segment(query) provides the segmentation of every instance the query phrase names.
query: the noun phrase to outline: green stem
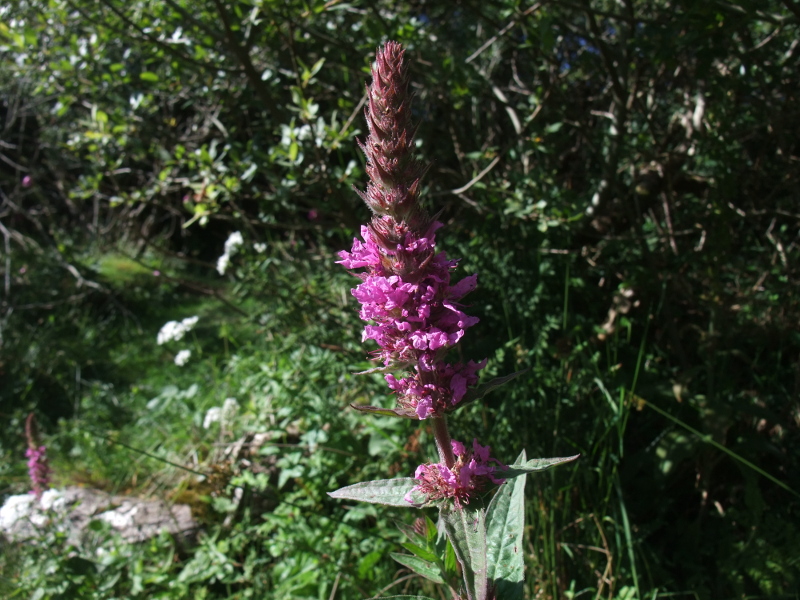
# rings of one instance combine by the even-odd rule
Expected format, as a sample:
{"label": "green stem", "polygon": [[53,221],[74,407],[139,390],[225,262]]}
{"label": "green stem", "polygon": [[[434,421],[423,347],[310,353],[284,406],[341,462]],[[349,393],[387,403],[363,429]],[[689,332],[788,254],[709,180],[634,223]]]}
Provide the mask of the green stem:
{"label": "green stem", "polygon": [[436,418],[432,418],[433,430],[440,462],[451,469],[455,463],[455,457],[453,453],[450,435],[448,429],[446,416]]}

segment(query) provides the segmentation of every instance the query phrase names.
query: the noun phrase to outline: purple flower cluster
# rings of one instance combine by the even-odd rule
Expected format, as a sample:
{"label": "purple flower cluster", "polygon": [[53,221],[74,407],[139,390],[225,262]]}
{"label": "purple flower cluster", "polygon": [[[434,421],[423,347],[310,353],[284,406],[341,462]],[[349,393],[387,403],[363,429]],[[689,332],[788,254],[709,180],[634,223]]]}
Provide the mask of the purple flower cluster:
{"label": "purple flower cluster", "polygon": [[[469,386],[478,382],[477,372],[486,362],[449,365],[443,362],[444,354],[463,337],[465,330],[478,322],[477,318],[466,315],[457,301],[476,287],[477,275],[472,275],[450,286],[450,273],[457,263],[447,259],[444,252],[435,253],[435,230],[441,225],[434,221],[424,235],[418,237],[410,230],[398,245],[390,250],[377,244],[370,227],[362,227],[363,243],[356,238],[351,252],[340,251],[341,264],[350,269],[366,267],[368,272],[359,274],[363,282],[351,292],[361,304],[360,317],[375,324],[365,326],[363,340],[374,339],[380,348],[375,354],[385,367],[396,369],[413,367],[414,374],[398,380],[391,373],[385,376],[390,388],[397,392],[399,406],[414,409],[419,419],[441,415],[444,410],[460,402]],[[406,275],[397,274],[397,270],[410,270]],[[420,265],[418,270],[408,267],[414,264]]]}
{"label": "purple flower cluster", "polygon": [[[468,452],[463,444],[455,440],[451,442],[456,464],[450,467],[440,463],[419,465],[414,476],[420,483],[406,496],[406,500],[411,503],[414,492],[421,492],[429,502],[443,499],[452,498],[457,508],[469,503],[470,497],[482,490],[489,481],[495,484],[502,484],[503,480],[496,478],[494,474],[498,468],[506,468],[498,460],[490,457],[490,446],[481,446],[474,438],[472,452]],[[489,462],[494,462],[498,466],[491,466]]]}
{"label": "purple flower cluster", "polygon": [[457,263],[436,250],[436,231],[443,225],[429,218],[419,203],[419,186],[424,170],[412,157],[413,131],[410,122],[410,100],[407,71],[403,62],[403,51],[399,44],[389,42],[377,54],[367,112],[369,135],[362,148],[367,156],[368,188],[361,196],[374,213],[372,221],[361,229],[361,240],[355,239],[350,252],[342,251],[338,262],[349,269],[367,269],[357,276],[363,281],[352,292],[361,305],[360,318],[371,323],[364,328],[363,340],[373,339],[380,346],[374,357],[388,370],[412,370],[409,375],[398,380],[392,373],[385,376],[390,388],[396,392],[399,407],[413,411],[419,419],[438,417],[461,401],[469,386],[478,383],[477,373],[486,363],[448,364],[443,361],[447,351],[460,341],[466,330],[479,320],[465,314],[459,301],[477,286],[477,275],[468,276],[452,286],[449,278]]}
{"label": "purple flower cluster", "polygon": [[32,492],[36,495],[37,499],[41,498],[43,492],[49,488],[49,477],[50,473],[46,456],[46,446],[40,446],[38,447],[29,447],[26,452],[28,471],[32,486]]}

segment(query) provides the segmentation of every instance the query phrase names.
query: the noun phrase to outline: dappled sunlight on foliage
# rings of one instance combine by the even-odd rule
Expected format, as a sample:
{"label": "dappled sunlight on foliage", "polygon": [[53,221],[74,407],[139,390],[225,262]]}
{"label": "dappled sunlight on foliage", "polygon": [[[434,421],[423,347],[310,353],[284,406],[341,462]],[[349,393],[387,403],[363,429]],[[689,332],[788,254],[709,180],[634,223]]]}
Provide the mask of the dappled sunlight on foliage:
{"label": "dappled sunlight on foliage", "polygon": [[[51,487],[79,486],[188,504],[202,527],[191,541],[163,535],[141,544],[127,544],[109,526],[98,524],[76,546],[52,523],[37,544],[4,544],[0,593],[52,598],[358,598],[406,593],[434,595],[433,587],[390,558],[403,540],[391,521],[411,516],[335,502],[325,492],[372,478],[411,475],[429,456],[432,434],[401,420],[358,418],[348,404],[390,406],[393,400],[379,374],[353,376],[371,366],[350,290],[358,281],[333,263],[370,216],[352,189],[366,183],[365,161],[353,139],[364,139],[364,83],[376,48],[388,38],[404,44],[411,71],[418,155],[433,161],[420,190],[428,211],[446,225],[436,237],[464,274],[480,273],[465,311],[481,319],[447,360],[489,357],[481,381],[526,369],[525,374],[464,409],[451,428],[455,440],[491,440],[493,456],[568,456],[581,453],[581,463],[528,478],[525,595],[532,598],[789,597],[800,585],[796,528],[800,490],[800,315],[798,230],[800,14],[793,2],[519,2],[515,0],[245,2],[14,0],[0,6],[0,399],[3,497],[29,491],[24,420],[34,411],[52,472]],[[199,317],[183,337],[157,344],[163,325]]]}

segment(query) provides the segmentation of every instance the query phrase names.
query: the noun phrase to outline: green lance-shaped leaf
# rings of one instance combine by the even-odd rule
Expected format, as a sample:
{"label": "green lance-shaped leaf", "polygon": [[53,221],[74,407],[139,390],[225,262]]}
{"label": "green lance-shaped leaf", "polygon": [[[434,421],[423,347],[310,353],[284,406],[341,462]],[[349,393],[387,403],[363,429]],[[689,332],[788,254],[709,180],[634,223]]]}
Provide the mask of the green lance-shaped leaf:
{"label": "green lance-shaped leaf", "polygon": [[[426,500],[424,495],[412,491],[418,482],[412,478],[397,478],[386,480],[377,480],[359,483],[341,488],[333,492],[327,493],[333,498],[359,501],[390,506],[403,507],[410,507],[424,504]],[[409,503],[405,498],[410,492],[414,504]]]}
{"label": "green lance-shaped leaf", "polygon": [[451,542],[457,558],[461,566],[466,590],[469,600],[487,600],[487,558],[485,516],[483,509],[467,506],[460,509],[449,506],[441,508],[440,517],[444,524],[446,534]]}
{"label": "green lance-shaped leaf", "polygon": [[397,521],[394,523],[398,528],[408,539],[413,545],[430,548],[431,544],[435,544],[438,537],[438,531],[435,523],[426,515],[422,515],[420,518],[424,524],[424,530],[418,532],[412,525]]}
{"label": "green lance-shaped leaf", "polygon": [[417,556],[395,553],[390,553],[390,556],[399,563],[425,578],[426,578],[436,583],[443,584],[444,580],[441,575],[440,568],[435,564],[422,559]]}
{"label": "green lance-shaped leaf", "polygon": [[576,460],[581,455],[575,455],[570,457],[548,458],[544,458],[532,459],[521,465],[515,464],[505,469],[497,469],[493,475],[499,479],[509,479],[534,472],[543,471],[562,464]]}
{"label": "green lance-shaped leaf", "polygon": [[438,556],[429,550],[418,545],[413,543],[401,543],[402,547],[411,552],[423,560],[430,562],[434,562],[438,560]]}
{"label": "green lance-shaped leaf", "polygon": [[[505,600],[523,600],[524,563],[523,558],[523,538],[525,514],[524,509],[524,492],[526,477],[519,477],[507,482],[499,488],[488,507],[486,519],[487,553],[487,580],[494,590],[495,597]],[[526,455],[524,449],[513,466],[523,466],[526,462]]]}
{"label": "green lance-shaped leaf", "polygon": [[452,412],[477,400],[481,399],[490,392],[524,373],[529,369],[525,369],[502,377],[498,377],[472,388],[468,389],[462,400],[456,405],[450,408],[447,412]]}

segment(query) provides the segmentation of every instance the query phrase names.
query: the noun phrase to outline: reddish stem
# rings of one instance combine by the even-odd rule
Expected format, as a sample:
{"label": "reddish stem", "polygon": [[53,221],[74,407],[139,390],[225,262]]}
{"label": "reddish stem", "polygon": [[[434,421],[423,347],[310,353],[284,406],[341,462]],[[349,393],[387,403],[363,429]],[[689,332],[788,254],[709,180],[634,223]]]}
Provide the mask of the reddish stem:
{"label": "reddish stem", "polygon": [[452,445],[447,422],[446,416],[431,418],[432,422],[434,435],[440,462],[449,468],[453,467],[455,463],[455,457],[452,449]]}

